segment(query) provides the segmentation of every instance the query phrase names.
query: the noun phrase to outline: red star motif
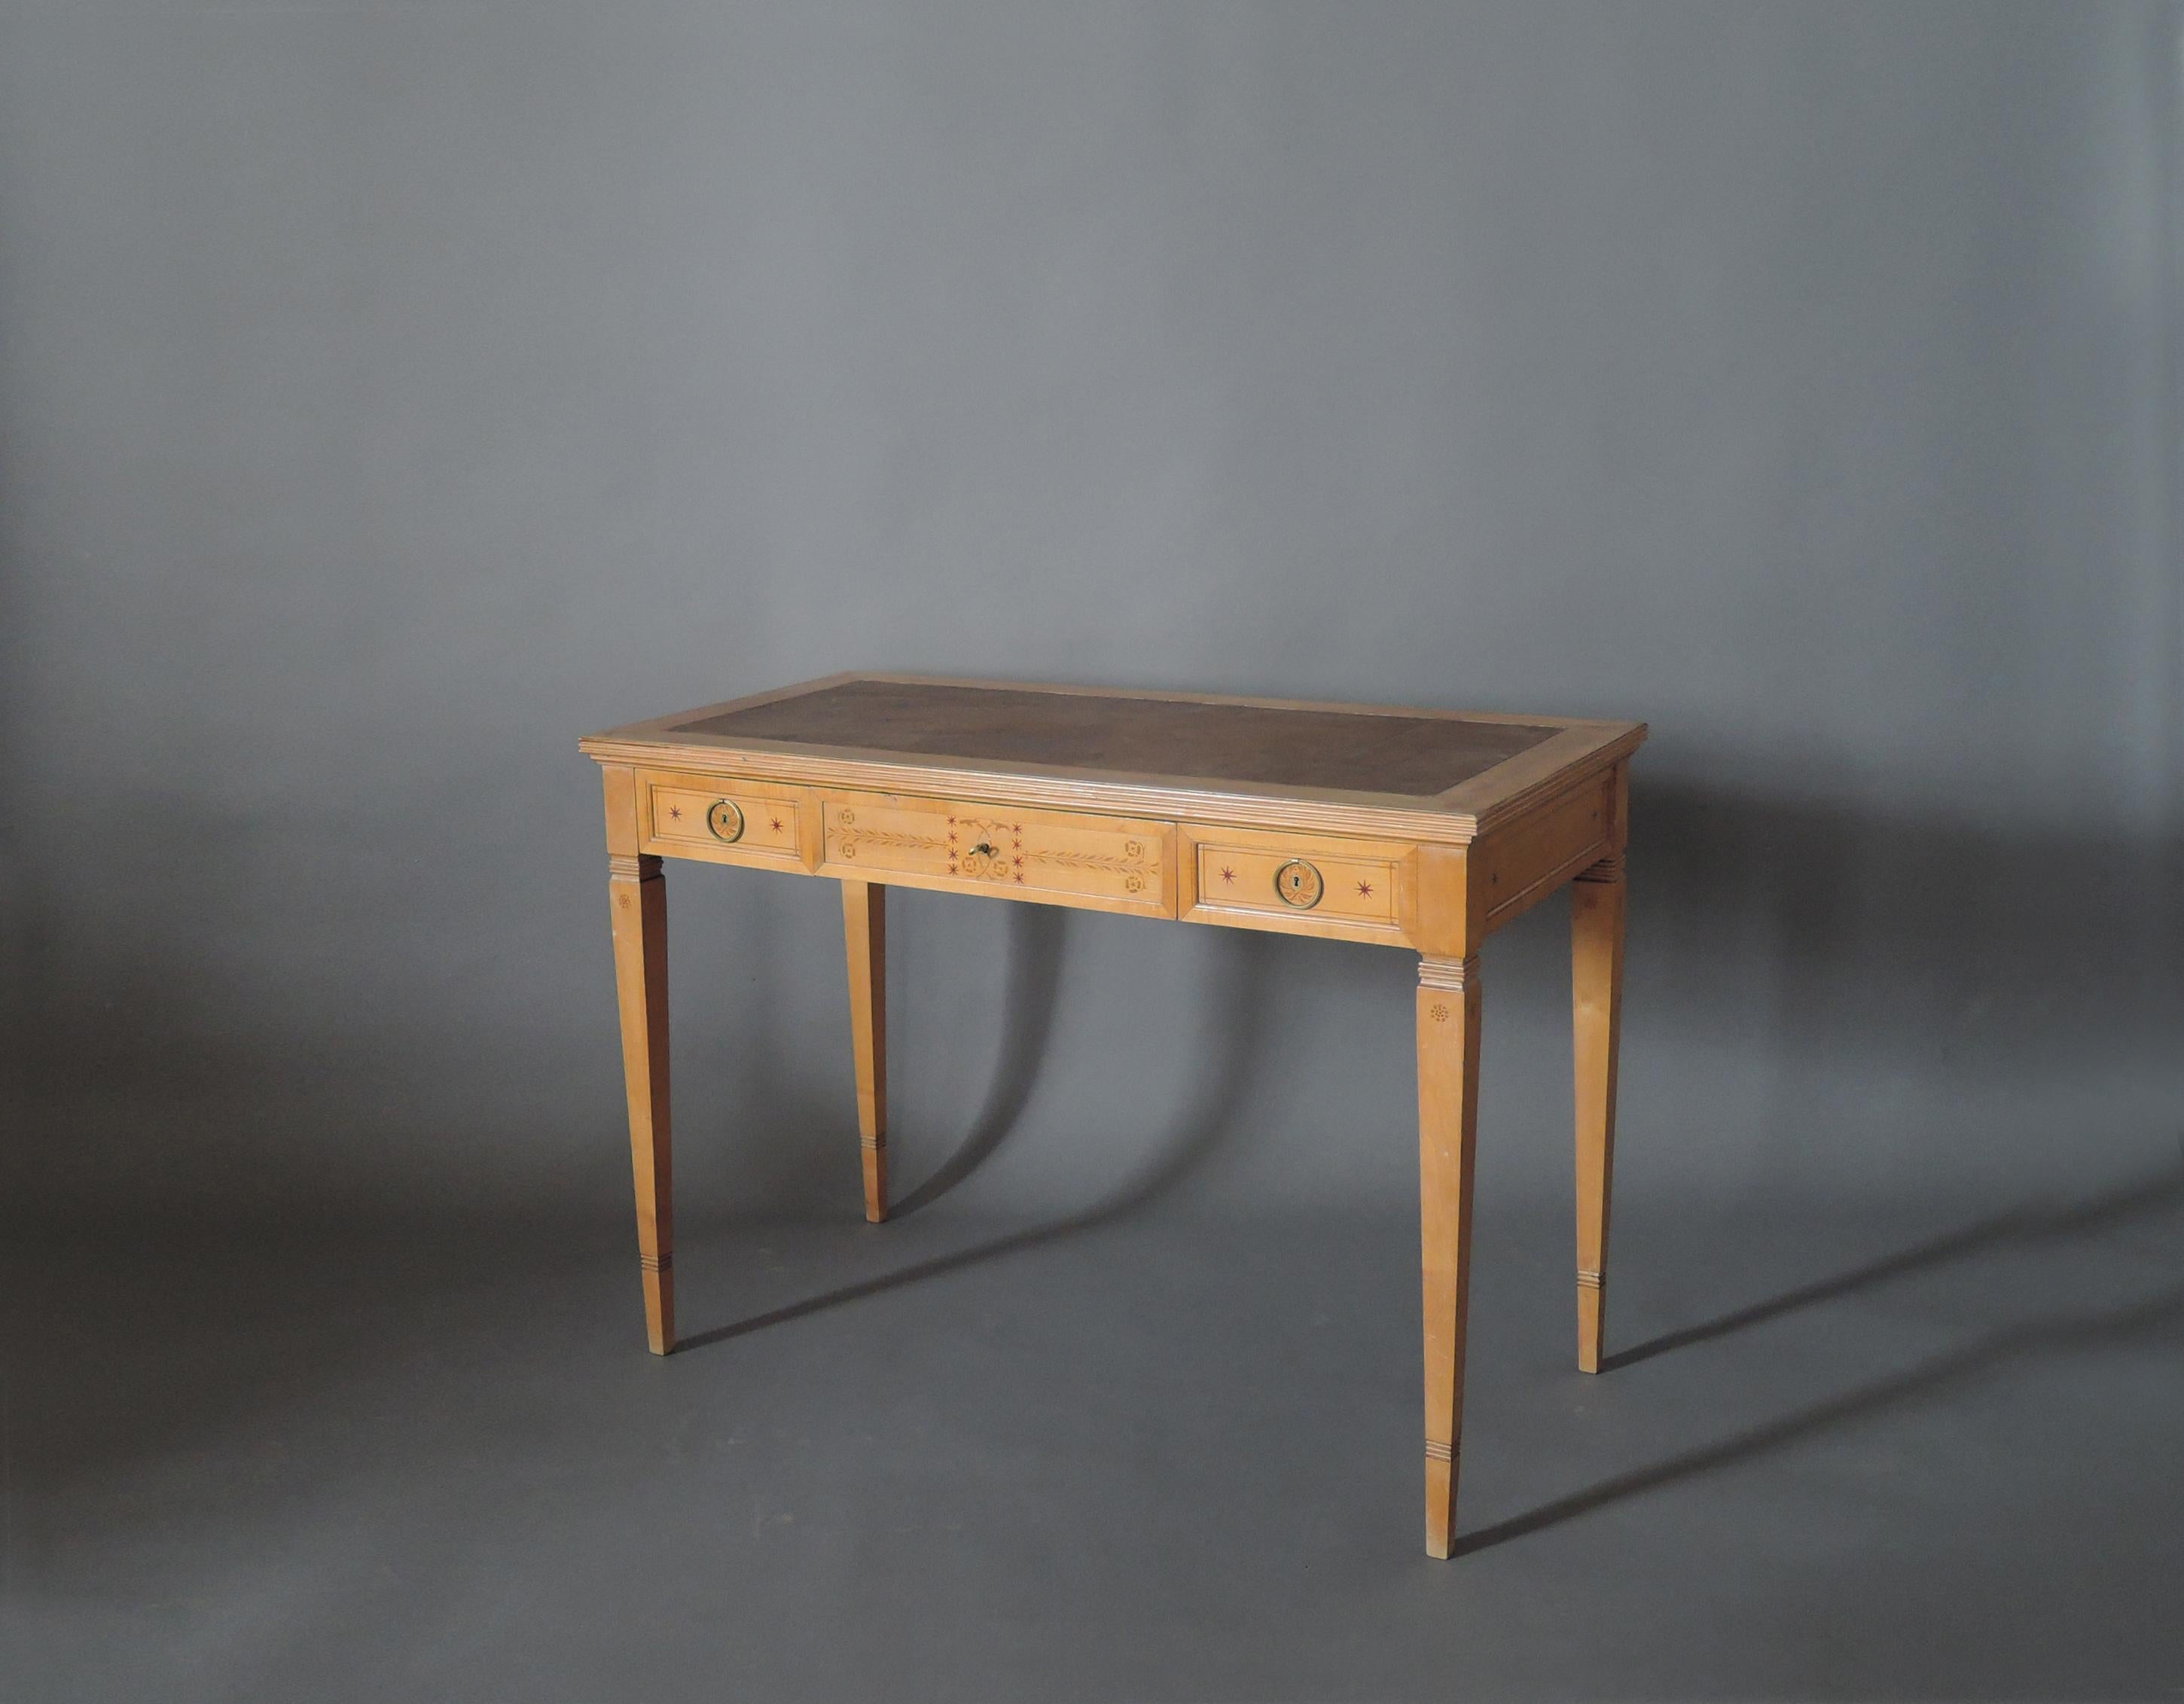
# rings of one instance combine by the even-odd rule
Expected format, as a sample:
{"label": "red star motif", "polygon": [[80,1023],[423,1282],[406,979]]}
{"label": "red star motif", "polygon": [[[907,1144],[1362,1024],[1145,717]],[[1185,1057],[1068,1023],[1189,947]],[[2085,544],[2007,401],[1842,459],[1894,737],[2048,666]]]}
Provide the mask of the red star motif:
{"label": "red star motif", "polygon": [[777,816],[770,819],[771,828],[774,831],[778,832],[782,830],[783,826],[783,820]]}
{"label": "red star motif", "polygon": [[669,812],[671,819],[679,820],[682,815],[679,806],[676,805],[671,805]]}
{"label": "red star motif", "polygon": [[1370,897],[1373,890],[1371,883],[1368,881],[1360,879],[1357,884],[1357,890],[1361,897]]}
{"label": "red star motif", "polygon": [[1232,884],[1236,880],[1235,873],[1232,867],[1223,866],[1219,872],[1220,878],[1224,884]]}

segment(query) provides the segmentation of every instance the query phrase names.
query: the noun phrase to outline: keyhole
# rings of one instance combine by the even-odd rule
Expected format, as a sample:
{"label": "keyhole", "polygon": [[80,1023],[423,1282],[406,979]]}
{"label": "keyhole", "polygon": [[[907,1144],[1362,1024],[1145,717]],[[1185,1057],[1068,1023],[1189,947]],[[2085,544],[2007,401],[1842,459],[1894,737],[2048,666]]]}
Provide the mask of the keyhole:
{"label": "keyhole", "polygon": [[1312,909],[1318,901],[1323,890],[1319,872],[1306,860],[1292,860],[1280,867],[1276,873],[1274,883],[1278,896],[1285,903],[1298,909]]}

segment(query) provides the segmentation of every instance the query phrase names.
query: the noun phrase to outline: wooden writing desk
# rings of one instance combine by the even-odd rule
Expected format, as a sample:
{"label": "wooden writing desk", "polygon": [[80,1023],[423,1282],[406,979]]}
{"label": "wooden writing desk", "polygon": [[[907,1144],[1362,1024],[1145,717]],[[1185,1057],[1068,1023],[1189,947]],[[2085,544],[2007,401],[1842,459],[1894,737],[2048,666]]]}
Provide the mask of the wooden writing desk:
{"label": "wooden writing desk", "polygon": [[1646,736],[1641,724],[846,674],[633,725],[581,742],[604,770],[611,907],[648,1329],[655,1353],[674,1345],[664,857],[813,873],[842,882],[866,1217],[887,1214],[883,898],[887,885],[904,885],[1407,948],[1420,955],[1416,1012],[1423,1252],[1426,1546],[1448,1555],[1457,1480],[1481,1009],[1477,954],[1487,934],[1572,883],[1576,1111],[1578,1362],[1587,1373],[1600,1367],[1625,902],[1627,760]]}

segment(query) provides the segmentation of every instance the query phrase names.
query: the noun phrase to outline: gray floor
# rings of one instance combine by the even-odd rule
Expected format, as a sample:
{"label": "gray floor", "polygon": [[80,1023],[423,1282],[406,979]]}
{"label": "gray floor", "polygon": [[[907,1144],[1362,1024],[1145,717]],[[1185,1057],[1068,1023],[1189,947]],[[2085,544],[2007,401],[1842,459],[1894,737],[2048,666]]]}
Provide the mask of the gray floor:
{"label": "gray floor", "polygon": [[42,1699],[1398,1699],[1450,1697],[2177,1697],[2184,1689],[2184,1171],[2090,1183],[2079,1197],[1858,1211],[1780,1202],[1730,1214],[1626,1202],[1616,1247],[1618,1363],[1596,1381],[1573,1371],[1566,1228],[1558,1215],[1481,1208],[1460,1557],[1441,1565],[1421,1555],[1413,1223],[1219,1221],[1166,1204],[1058,1228],[981,1221],[950,1198],[880,1230],[854,1222],[685,1225],[680,1243],[684,1350],[663,1362],[643,1352],[633,1263],[618,1215],[573,1225],[433,1223],[259,1230],[92,1226],[8,1239],[2,1696]]}

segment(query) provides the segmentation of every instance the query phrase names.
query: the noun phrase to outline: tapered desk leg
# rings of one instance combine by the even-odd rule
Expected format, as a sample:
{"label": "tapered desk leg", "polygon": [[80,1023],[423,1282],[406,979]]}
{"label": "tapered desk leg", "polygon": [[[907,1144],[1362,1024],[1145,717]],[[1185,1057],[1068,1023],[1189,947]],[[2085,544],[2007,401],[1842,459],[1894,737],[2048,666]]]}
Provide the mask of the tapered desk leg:
{"label": "tapered desk leg", "polygon": [[610,902],[641,1260],[649,1343],[654,1354],[666,1355],[674,1345],[666,923],[664,881],[658,856],[610,855]]}
{"label": "tapered desk leg", "polygon": [[885,887],[857,880],[842,881],[850,1004],[866,1218],[875,1223],[883,1221],[889,1210],[886,1147]]}
{"label": "tapered desk leg", "polygon": [[1618,854],[1591,866],[1572,885],[1576,1182],[1578,1364],[1587,1373],[1598,1373],[1604,1351],[1606,1269],[1612,1189],[1626,893],[1623,860]]}
{"label": "tapered desk leg", "polygon": [[1426,1548],[1430,1556],[1445,1558],[1450,1554],[1458,1482],[1473,1199],[1481,1003],[1476,960],[1427,959],[1421,959],[1417,1010],[1424,1316]]}

